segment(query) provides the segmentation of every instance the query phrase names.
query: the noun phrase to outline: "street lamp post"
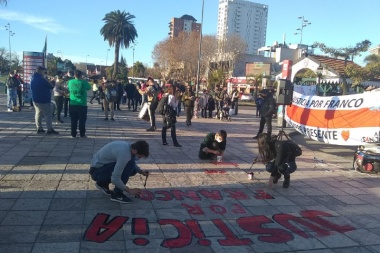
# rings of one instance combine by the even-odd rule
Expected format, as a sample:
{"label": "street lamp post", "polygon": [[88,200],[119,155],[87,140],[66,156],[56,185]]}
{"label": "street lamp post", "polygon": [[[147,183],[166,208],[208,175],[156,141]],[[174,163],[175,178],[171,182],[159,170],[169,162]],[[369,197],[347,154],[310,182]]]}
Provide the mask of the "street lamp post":
{"label": "street lamp post", "polygon": [[303,28],[309,25],[311,25],[311,22],[307,21],[309,20],[304,19],[304,16],[301,16],[297,18],[300,19],[301,19],[301,27],[296,30],[300,32],[293,33],[295,34],[293,35],[298,35],[299,33],[300,37],[300,44],[302,44]]}
{"label": "street lamp post", "polygon": [[87,60],[89,55],[86,55],[86,75],[88,75],[88,73]]}
{"label": "street lamp post", "polygon": [[202,33],[203,25],[204,7],[204,0],[202,0],[202,11],[201,18],[200,35],[199,45],[198,60],[197,69],[196,92],[196,96],[198,96],[199,91],[199,87],[200,71],[201,52],[202,50]]}
{"label": "street lamp post", "polygon": [[5,27],[7,31],[8,29],[9,39],[9,53],[10,63],[9,70],[11,70],[12,62],[11,46],[11,42],[10,37],[15,35],[15,33],[11,31],[10,25],[8,22],[6,26]]}
{"label": "street lamp post", "polygon": [[135,47],[138,43],[137,42],[133,44],[135,45],[132,46],[133,52],[133,57],[132,72],[132,77],[134,77],[134,55]]}

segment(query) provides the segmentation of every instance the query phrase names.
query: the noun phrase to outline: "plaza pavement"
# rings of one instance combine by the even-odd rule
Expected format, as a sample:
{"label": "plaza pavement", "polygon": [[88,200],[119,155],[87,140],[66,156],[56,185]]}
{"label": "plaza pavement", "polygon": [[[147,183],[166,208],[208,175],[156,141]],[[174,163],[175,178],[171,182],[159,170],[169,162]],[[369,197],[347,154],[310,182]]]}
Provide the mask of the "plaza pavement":
{"label": "plaza pavement", "polygon": [[[121,111],[116,111],[115,122],[105,120],[98,104],[89,105],[87,125],[87,139],[70,137],[69,118],[64,118],[65,123],[54,126],[60,135],[35,134],[34,111],[26,108],[16,113],[6,113],[5,94],[0,94],[0,252],[66,253],[85,252],[170,252],[174,253],[195,252],[298,252],[328,253],[337,252],[380,252],[380,183],[378,177],[360,174],[350,170],[352,163],[352,148],[332,146],[307,140],[290,129],[285,130],[289,136],[302,145],[303,155],[297,159],[298,169],[291,177],[290,189],[282,189],[282,179],[271,191],[267,187],[268,174],[259,162],[250,167],[257,153],[257,145],[252,139],[258,128],[258,118],[253,116],[253,107],[241,107],[239,114],[229,122],[212,119],[193,119],[192,127],[186,127],[183,116],[178,118],[177,129],[178,139],[183,148],[175,148],[168,136],[169,146],[161,146],[160,131],[146,133],[148,123],[137,119],[137,114],[127,110],[124,104]],[[88,174],[89,163],[94,152],[110,141],[119,140],[135,141],[141,139],[147,140],[150,145],[151,154],[148,159],[139,160],[140,167],[151,171],[143,196],[139,199],[134,198],[132,204],[121,204],[112,202],[95,187]],[[199,145],[207,132],[224,129],[228,132],[227,149],[222,163],[216,164],[206,161],[200,161],[197,157]],[[128,181],[129,186],[143,188],[144,178],[137,176]],[[247,173],[254,171],[254,180],[248,180]],[[158,129],[162,126],[161,120],[157,118]]]}

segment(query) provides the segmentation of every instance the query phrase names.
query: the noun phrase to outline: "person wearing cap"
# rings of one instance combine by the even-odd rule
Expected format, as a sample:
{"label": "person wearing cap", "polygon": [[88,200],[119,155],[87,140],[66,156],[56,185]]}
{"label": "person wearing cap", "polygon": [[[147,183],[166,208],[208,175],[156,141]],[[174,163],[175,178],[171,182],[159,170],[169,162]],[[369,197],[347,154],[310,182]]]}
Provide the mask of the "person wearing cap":
{"label": "person wearing cap", "polygon": [[199,152],[198,157],[203,160],[206,159],[211,159],[215,157],[216,156],[222,156],[226,148],[226,144],[227,132],[224,130],[220,130],[220,131],[216,133],[212,132],[208,133],[201,144]]}
{"label": "person wearing cap", "polygon": [[59,70],[56,74],[54,82],[55,82],[55,86],[53,90],[54,98],[56,105],[57,124],[60,123],[64,123],[62,119],[61,118],[61,114],[63,107],[63,99],[66,89],[64,86],[65,83],[62,78],[63,77],[63,73],[60,71]]}
{"label": "person wearing cap", "polygon": [[271,90],[265,89],[263,89],[259,94],[263,99],[260,112],[261,117],[260,119],[260,123],[259,130],[256,136],[252,138],[257,139],[259,135],[263,132],[264,126],[265,124],[267,127],[267,136],[271,137],[272,129],[272,117],[276,110],[276,102],[274,98],[273,97]]}
{"label": "person wearing cap", "polygon": [[37,134],[46,133],[42,126],[42,116],[44,116],[46,122],[47,130],[47,134],[60,134],[53,129],[52,122],[52,117],[53,113],[51,110],[51,95],[54,85],[51,83],[44,77],[46,69],[40,66],[36,70],[31,80],[31,84],[32,96],[35,108],[35,122],[37,129]]}

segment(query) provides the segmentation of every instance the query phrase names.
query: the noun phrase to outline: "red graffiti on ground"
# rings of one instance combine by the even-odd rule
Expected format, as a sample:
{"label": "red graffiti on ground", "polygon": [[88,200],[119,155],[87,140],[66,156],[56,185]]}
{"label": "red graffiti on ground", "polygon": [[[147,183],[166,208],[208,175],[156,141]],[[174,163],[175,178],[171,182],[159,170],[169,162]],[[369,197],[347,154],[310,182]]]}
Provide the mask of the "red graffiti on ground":
{"label": "red graffiti on ground", "polygon": [[[317,237],[322,237],[331,235],[335,232],[340,233],[345,233],[356,229],[349,225],[339,225],[325,219],[322,217],[332,217],[332,215],[326,212],[313,210],[300,211],[300,217],[289,214],[277,214],[271,219],[263,215],[253,216],[241,217],[236,220],[237,225],[242,229],[250,233],[258,235],[258,240],[263,242],[272,243],[283,243],[288,242],[294,239],[293,234],[296,234],[306,239],[311,237],[311,233],[305,233],[303,229],[305,228],[315,233]],[[161,246],[167,248],[182,248],[190,245],[195,238],[198,245],[207,246],[211,245],[211,241],[205,236],[201,226],[197,220],[188,220],[182,221],[174,219],[161,219],[157,221],[160,226],[171,226],[177,230],[177,236],[173,238],[167,238],[162,241]],[[110,222],[108,214],[97,214],[85,233],[84,238],[85,240],[102,243],[109,239],[122,227],[129,217],[119,216],[114,217]],[[221,219],[212,219],[211,221],[223,236],[216,241],[222,246],[242,246],[254,244],[252,239],[235,235],[230,224]],[[132,235],[145,236],[149,237],[150,232],[148,219],[142,218],[133,218],[131,226]],[[140,246],[146,245],[150,243],[148,239],[140,237],[133,240],[133,243]],[[277,228],[269,228],[264,225],[276,223],[282,226],[285,229]],[[215,205],[213,208],[219,213],[224,213],[225,209]]]}

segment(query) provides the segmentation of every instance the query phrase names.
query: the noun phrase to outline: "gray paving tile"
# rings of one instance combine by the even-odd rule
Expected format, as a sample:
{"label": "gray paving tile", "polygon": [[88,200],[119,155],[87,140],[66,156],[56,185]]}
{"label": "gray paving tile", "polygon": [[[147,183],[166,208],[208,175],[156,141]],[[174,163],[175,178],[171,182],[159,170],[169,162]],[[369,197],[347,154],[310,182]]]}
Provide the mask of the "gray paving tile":
{"label": "gray paving tile", "polygon": [[12,207],[12,210],[26,210],[24,211],[31,210],[48,210],[51,202],[51,199],[23,199],[21,198],[17,200]]}
{"label": "gray paving tile", "polygon": [[81,211],[48,211],[44,220],[43,224],[46,225],[58,225],[79,224],[83,224],[85,210]]}
{"label": "gray paving tile", "polygon": [[43,221],[46,211],[9,211],[7,215],[3,220],[1,223],[1,226],[14,225],[29,225],[27,226],[36,225],[41,225]]}
{"label": "gray paving tile", "polygon": [[69,225],[43,225],[39,230],[38,236],[36,240],[37,243],[55,243],[74,242],[78,242],[81,240],[82,236],[82,225],[77,225],[71,224]]}
{"label": "gray paving tile", "polygon": [[12,244],[8,243],[10,244],[0,244],[0,249],[2,253],[15,253],[13,252],[22,253],[29,253],[32,251],[33,243],[18,243]]}
{"label": "gray paving tile", "polygon": [[34,243],[36,238],[39,231],[40,226],[28,226],[24,225],[20,226],[13,224],[11,226],[1,225],[0,228],[0,237],[2,241],[7,243],[8,244],[17,244],[30,243]]}
{"label": "gray paving tile", "polygon": [[76,211],[85,210],[86,204],[86,199],[67,199],[63,198],[61,199],[52,199],[50,207],[50,210],[55,210],[66,211],[64,210],[72,211]]}
{"label": "gray paving tile", "polygon": [[32,253],[53,253],[51,252],[58,253],[73,253],[80,252],[80,243],[78,242],[64,242],[62,243],[36,243],[33,248]]}
{"label": "gray paving tile", "polygon": [[126,251],[125,242],[123,241],[108,241],[103,243],[99,243],[88,241],[82,241],[80,245],[80,252],[83,253],[125,253]]}
{"label": "gray paving tile", "polygon": [[374,233],[369,230],[365,229],[355,229],[357,230],[350,231],[345,234],[353,240],[359,243],[360,245],[365,246],[378,244],[378,240],[380,239],[380,236]]}

